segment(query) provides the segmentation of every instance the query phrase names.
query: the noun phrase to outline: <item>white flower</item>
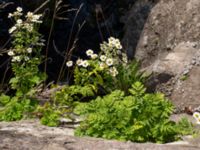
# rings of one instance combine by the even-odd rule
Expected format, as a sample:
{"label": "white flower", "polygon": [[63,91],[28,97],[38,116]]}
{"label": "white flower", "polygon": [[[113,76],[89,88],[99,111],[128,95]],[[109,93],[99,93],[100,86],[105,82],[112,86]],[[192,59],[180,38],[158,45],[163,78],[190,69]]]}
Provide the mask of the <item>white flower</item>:
{"label": "white flower", "polygon": [[102,62],[99,64],[100,69],[102,69],[106,68],[106,64]]}
{"label": "white flower", "polygon": [[78,59],[76,62],[77,65],[80,66],[82,65],[83,60],[82,59]]}
{"label": "white flower", "polygon": [[27,56],[25,56],[24,59],[26,61],[30,60],[31,59]]}
{"label": "white flower", "polygon": [[21,7],[17,7],[16,9],[18,12],[22,12],[22,8]]}
{"label": "white flower", "polygon": [[105,61],[106,60],[106,56],[105,55],[101,55],[100,58],[101,61]]}
{"label": "white flower", "polygon": [[112,66],[113,64],[113,59],[109,58],[106,60],[106,64],[109,66]]}
{"label": "white flower", "polygon": [[82,66],[86,68],[87,66],[88,68],[89,64],[87,60],[85,60],[82,62]]}
{"label": "white flower", "polygon": [[111,37],[108,39],[108,43],[114,43],[115,42],[115,38],[114,37]]}
{"label": "white flower", "polygon": [[32,48],[28,48],[27,51],[28,53],[32,53]]}
{"label": "white flower", "polygon": [[10,34],[14,32],[17,28],[18,27],[14,26],[10,28],[9,31]]}
{"label": "white flower", "polygon": [[200,113],[198,112],[194,112],[193,115],[194,118],[198,121],[200,118]]}
{"label": "white flower", "polygon": [[73,61],[67,61],[67,64],[66,62],[67,67],[72,67],[73,65]]}
{"label": "white flower", "polygon": [[122,53],[122,61],[126,63],[128,63],[128,59],[126,54],[124,53]]}
{"label": "white flower", "polygon": [[107,47],[106,48],[106,43],[105,42],[102,44],[100,44],[100,48],[102,51],[106,51]]}
{"label": "white flower", "polygon": [[24,25],[25,29],[26,29],[30,32],[34,31],[33,30],[33,24],[25,23]]}
{"label": "white flower", "polygon": [[15,55],[13,51],[9,51],[8,54],[10,56],[14,56]]}
{"label": "white flower", "polygon": [[86,55],[89,56],[93,55],[93,50],[90,49],[86,51]]}
{"label": "white flower", "polygon": [[28,18],[32,18],[33,17],[33,13],[32,12],[28,12],[26,16]]}
{"label": "white flower", "polygon": [[117,69],[115,67],[111,67],[113,68],[109,68],[111,69],[109,70],[112,76],[115,77],[118,73]]}
{"label": "white flower", "polygon": [[20,26],[21,25],[23,21],[20,19],[19,19],[16,21],[18,26]]}
{"label": "white flower", "polygon": [[14,16],[12,15],[14,14],[10,13],[8,14],[8,18],[10,18]]}
{"label": "white flower", "polygon": [[117,49],[122,49],[122,45],[120,43],[116,43],[115,45]]}
{"label": "white flower", "polygon": [[12,62],[20,62],[21,60],[20,56],[14,56],[12,60]]}
{"label": "white flower", "polygon": [[17,11],[13,13],[13,16],[22,16],[22,13]]}
{"label": "white flower", "polygon": [[92,54],[91,57],[93,59],[95,59],[99,56],[96,54]]}
{"label": "white flower", "polygon": [[38,14],[40,15],[33,15],[32,19],[31,20],[32,22],[39,23],[43,23],[41,22],[43,21],[39,20],[42,15]]}
{"label": "white flower", "polygon": [[43,23],[41,22],[43,21],[39,20],[42,15],[40,14],[36,14],[35,16],[32,12],[28,12],[26,16],[28,19],[29,20],[32,22],[37,23]]}

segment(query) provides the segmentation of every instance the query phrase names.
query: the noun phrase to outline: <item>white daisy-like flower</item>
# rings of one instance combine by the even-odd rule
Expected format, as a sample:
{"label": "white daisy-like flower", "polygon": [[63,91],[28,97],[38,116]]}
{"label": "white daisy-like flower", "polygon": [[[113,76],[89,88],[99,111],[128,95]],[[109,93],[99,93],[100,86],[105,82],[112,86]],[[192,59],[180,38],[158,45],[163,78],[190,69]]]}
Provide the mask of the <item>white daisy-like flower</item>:
{"label": "white daisy-like flower", "polygon": [[15,22],[17,22],[17,26],[21,26],[23,21],[21,20],[23,19],[19,19]]}
{"label": "white daisy-like flower", "polygon": [[14,32],[17,28],[18,27],[14,26],[10,28],[9,31],[10,34]]}
{"label": "white daisy-like flower", "polygon": [[33,24],[25,23],[24,26],[24,28],[28,30],[30,32],[34,31],[33,30]]}
{"label": "white daisy-like flower", "polygon": [[126,54],[124,52],[122,55],[122,61],[126,63],[128,63],[128,59]]}
{"label": "white daisy-like flower", "polygon": [[10,12],[8,15],[8,18],[12,18],[13,16],[12,12],[11,14]]}
{"label": "white daisy-like flower", "polygon": [[106,68],[107,65],[105,63],[101,62],[99,65],[100,69],[104,70],[102,69]]}
{"label": "white daisy-like flower", "polygon": [[27,56],[25,56],[24,59],[26,61],[30,60],[31,59]]}
{"label": "white daisy-like flower", "polygon": [[106,64],[109,66],[112,66],[113,64],[113,59],[109,58],[106,60]]}
{"label": "white daisy-like flower", "polygon": [[122,45],[120,43],[116,43],[115,45],[117,49],[122,49]]}
{"label": "white daisy-like flower", "polygon": [[12,62],[20,62],[21,60],[20,56],[14,56],[12,60]]}
{"label": "white daisy-like flower", "polygon": [[67,61],[67,64],[66,62],[67,67],[72,67],[73,65],[73,61]]}
{"label": "white daisy-like flower", "polygon": [[105,44],[107,44],[105,42],[102,44],[100,44],[100,48],[102,51],[106,51],[107,48]]}
{"label": "white daisy-like flower", "polygon": [[16,9],[18,12],[22,12],[22,8],[21,7],[17,7]]}
{"label": "white daisy-like flower", "polygon": [[92,56],[94,52],[92,52],[94,51],[90,49],[86,51],[86,55],[88,56]]}
{"label": "white daisy-like flower", "polygon": [[107,57],[105,55],[101,55],[100,58],[101,61],[105,61]]}
{"label": "white daisy-like flower", "polygon": [[32,53],[32,48],[28,48],[27,51],[28,53]]}
{"label": "white daisy-like flower", "polygon": [[32,12],[28,12],[26,16],[28,18],[32,18],[33,17],[33,13]]}
{"label": "white daisy-like flower", "polygon": [[194,118],[198,121],[200,118],[200,113],[198,112],[194,112],[193,115]]}
{"label": "white daisy-like flower", "polygon": [[10,56],[14,56],[15,55],[13,51],[9,51],[8,54]]}
{"label": "white daisy-like flower", "polygon": [[83,60],[82,59],[78,59],[76,62],[77,65],[80,66],[82,65]]}
{"label": "white daisy-like flower", "polygon": [[96,54],[92,54],[91,57],[93,59],[95,59],[99,56]]}
{"label": "white daisy-like flower", "polygon": [[197,121],[197,124],[200,125],[200,117]]}
{"label": "white daisy-like flower", "polygon": [[114,77],[119,74],[118,73],[118,72],[116,68],[115,67],[111,67],[113,68],[109,68],[111,69],[109,70],[112,76]]}
{"label": "white daisy-like flower", "polygon": [[85,60],[82,62],[82,66],[86,68],[87,66],[88,68],[89,64],[87,60]]}
{"label": "white daisy-like flower", "polygon": [[13,16],[22,16],[22,13],[18,11],[17,11],[13,13]]}
{"label": "white daisy-like flower", "polygon": [[115,38],[114,37],[111,37],[108,39],[108,43],[114,43],[115,42]]}
{"label": "white daisy-like flower", "polygon": [[42,15],[40,14],[36,14],[38,15],[33,15],[33,16],[31,20],[31,21],[37,23],[43,23],[41,22],[43,21],[39,20]]}

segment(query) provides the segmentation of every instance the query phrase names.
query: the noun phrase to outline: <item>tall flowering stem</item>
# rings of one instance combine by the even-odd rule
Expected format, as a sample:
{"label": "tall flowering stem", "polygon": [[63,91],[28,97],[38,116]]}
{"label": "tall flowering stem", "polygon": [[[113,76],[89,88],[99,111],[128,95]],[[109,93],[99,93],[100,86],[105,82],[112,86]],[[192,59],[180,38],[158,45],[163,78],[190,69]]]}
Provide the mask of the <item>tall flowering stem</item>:
{"label": "tall flowering stem", "polygon": [[[41,64],[42,58],[41,53],[41,49],[44,44],[44,40],[43,40],[41,35],[38,31],[39,27],[39,24],[42,23],[41,18],[42,15],[38,15],[31,13],[33,12],[28,12],[25,17],[23,17],[22,8],[18,7],[14,13],[10,13],[8,17],[14,20],[16,23],[14,26],[9,29],[9,33],[10,33],[13,39],[12,43],[13,47],[8,51],[8,54],[11,58],[11,63],[12,69],[14,73],[14,77],[10,80],[11,88],[17,90],[17,95],[21,96],[27,93],[31,90],[43,80],[44,80],[44,74],[40,73],[38,67],[39,64]],[[21,18],[25,18],[24,20]]]}

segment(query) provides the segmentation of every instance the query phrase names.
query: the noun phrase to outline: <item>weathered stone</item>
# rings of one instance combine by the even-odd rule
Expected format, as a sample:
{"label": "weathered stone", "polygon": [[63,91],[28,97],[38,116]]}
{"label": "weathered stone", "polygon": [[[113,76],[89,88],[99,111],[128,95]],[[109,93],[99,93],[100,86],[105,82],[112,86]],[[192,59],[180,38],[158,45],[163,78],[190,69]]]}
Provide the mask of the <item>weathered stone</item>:
{"label": "weathered stone", "polygon": [[[127,142],[122,142],[114,140],[106,140],[98,138],[83,137],[81,138],[72,136],[73,129],[65,128],[46,127],[38,124],[40,123],[36,120],[28,120],[26,121],[22,121],[6,123],[7,122],[0,122],[0,149],[3,150],[39,150],[37,149],[44,150],[102,150],[123,150],[121,149],[130,150],[175,150],[173,149],[180,150],[196,150],[200,149],[199,138],[195,139],[190,137],[183,137],[183,141],[179,141],[165,144],[157,144],[146,142],[148,143],[134,143],[129,141]],[[184,114],[182,115],[176,115],[172,116],[171,120],[178,121],[182,117],[187,117],[188,119],[193,121],[194,119],[190,116]]]}
{"label": "weathered stone", "polygon": [[[142,69],[152,73],[152,76],[146,85],[153,91],[160,91],[165,93],[177,107],[185,107],[189,106],[196,107],[200,106],[200,78],[198,77],[200,73],[200,45],[199,41],[200,37],[200,30],[199,26],[200,18],[200,0],[161,0],[152,2],[143,0],[134,5],[128,15],[128,18],[125,27],[125,34],[123,39],[125,48],[130,56],[134,56],[141,61]],[[146,6],[150,9],[146,13],[146,17],[139,11]],[[166,75],[169,77],[166,81]]]}

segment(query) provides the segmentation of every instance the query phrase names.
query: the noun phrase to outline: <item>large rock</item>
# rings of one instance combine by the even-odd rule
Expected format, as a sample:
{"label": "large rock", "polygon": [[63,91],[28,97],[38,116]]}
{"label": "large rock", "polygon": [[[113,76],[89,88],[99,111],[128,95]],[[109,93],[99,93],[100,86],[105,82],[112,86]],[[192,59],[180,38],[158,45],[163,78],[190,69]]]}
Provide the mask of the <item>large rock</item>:
{"label": "large rock", "polygon": [[[190,136],[184,137],[183,141],[179,141],[165,144],[157,144],[146,142],[148,143],[134,143],[129,141],[127,142],[122,142],[114,140],[107,140],[98,138],[84,137],[82,138],[73,136],[73,131],[71,128],[57,127],[47,127],[40,125],[38,121],[34,120],[29,120],[25,121],[21,121],[8,123],[4,122],[0,122],[0,149],[3,150],[175,150],[173,149],[180,150],[200,150],[199,138],[194,139]],[[172,117],[176,119],[184,116],[190,119],[195,120],[190,116],[186,115],[182,114],[184,115]]]}
{"label": "large rock", "polygon": [[[152,72],[153,75],[147,84],[149,87],[150,91],[160,91],[165,93],[173,102],[176,106],[182,108],[191,106],[197,108],[200,104],[200,77],[199,79],[200,69],[199,65],[200,57],[200,45],[199,41],[200,37],[200,0],[161,0],[156,3],[143,0],[142,5],[134,6],[130,12],[125,30],[125,35],[123,39],[125,47],[129,55],[133,55],[141,61],[142,67],[145,70]],[[147,19],[134,17],[137,16],[142,16],[142,14],[135,10],[143,7],[144,4],[151,6],[149,12]],[[133,30],[136,25],[141,23],[145,23],[140,34],[137,43],[134,38],[139,36]]]}

